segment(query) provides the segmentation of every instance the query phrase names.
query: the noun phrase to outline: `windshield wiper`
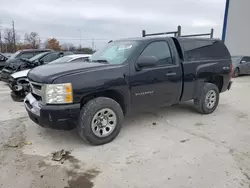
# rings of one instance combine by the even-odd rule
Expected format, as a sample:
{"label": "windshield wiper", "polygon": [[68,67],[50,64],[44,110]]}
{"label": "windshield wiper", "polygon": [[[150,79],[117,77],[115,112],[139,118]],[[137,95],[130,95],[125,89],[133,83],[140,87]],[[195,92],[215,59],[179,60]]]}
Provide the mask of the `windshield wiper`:
{"label": "windshield wiper", "polygon": [[92,62],[95,62],[108,64],[110,63],[106,60],[104,59],[99,59],[97,60],[92,60]]}

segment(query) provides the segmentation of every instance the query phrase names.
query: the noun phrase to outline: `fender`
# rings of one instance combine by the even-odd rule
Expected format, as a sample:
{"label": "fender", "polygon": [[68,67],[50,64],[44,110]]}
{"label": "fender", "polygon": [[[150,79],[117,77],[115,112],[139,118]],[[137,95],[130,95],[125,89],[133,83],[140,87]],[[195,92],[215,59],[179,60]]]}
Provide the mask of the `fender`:
{"label": "fender", "polygon": [[194,98],[197,98],[200,94],[202,87],[202,86],[207,79],[212,78],[215,74],[216,76],[216,72],[215,68],[216,66],[219,62],[210,62],[203,64],[197,66],[196,73],[196,79],[194,84],[195,84],[194,94]]}
{"label": "fender", "polygon": [[129,114],[131,110],[130,97],[130,93],[127,87],[127,89],[123,88],[112,88],[103,90],[95,91],[90,92],[83,95],[81,102],[81,105],[85,104],[85,103],[94,98],[99,97],[108,97],[113,99],[118,102],[121,106],[124,112],[124,114]]}
{"label": "fender", "polygon": [[32,69],[26,69],[28,70],[19,71],[12,74],[10,75],[15,79],[17,79],[23,77],[27,77],[28,72]]}

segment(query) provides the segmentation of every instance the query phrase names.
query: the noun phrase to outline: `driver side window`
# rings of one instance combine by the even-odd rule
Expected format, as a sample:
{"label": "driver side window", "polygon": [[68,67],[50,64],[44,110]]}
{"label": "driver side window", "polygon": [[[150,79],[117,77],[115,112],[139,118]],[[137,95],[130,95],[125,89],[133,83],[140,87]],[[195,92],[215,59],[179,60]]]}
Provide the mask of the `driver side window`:
{"label": "driver side window", "polygon": [[147,56],[145,57],[151,56],[155,57],[157,60],[156,66],[161,66],[172,65],[173,63],[173,61],[170,49],[168,43],[164,41],[156,41],[158,42],[153,42],[148,45],[144,50],[140,56],[141,57]]}
{"label": "driver side window", "polygon": [[250,60],[250,57],[244,57],[241,62],[245,63],[248,62],[249,64]]}
{"label": "driver side window", "polygon": [[58,58],[58,54],[56,53],[52,53],[54,54],[49,54],[44,57],[41,59],[44,63],[48,63],[57,59]]}

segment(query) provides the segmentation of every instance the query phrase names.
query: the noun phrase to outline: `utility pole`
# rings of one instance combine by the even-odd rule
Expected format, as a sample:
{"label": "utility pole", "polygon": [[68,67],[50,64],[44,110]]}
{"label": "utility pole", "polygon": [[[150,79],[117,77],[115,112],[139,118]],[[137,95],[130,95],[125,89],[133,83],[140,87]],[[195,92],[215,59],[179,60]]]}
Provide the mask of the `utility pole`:
{"label": "utility pole", "polygon": [[81,29],[78,29],[80,34],[80,49],[82,48],[81,44],[82,46],[82,35],[81,37],[82,33],[81,35]]}
{"label": "utility pole", "polygon": [[92,50],[94,50],[95,42],[94,43],[94,38],[92,38]]}
{"label": "utility pole", "polygon": [[13,48],[15,53],[16,49],[16,39],[15,36],[16,38],[15,31],[15,24],[13,20],[12,22],[13,36]]}

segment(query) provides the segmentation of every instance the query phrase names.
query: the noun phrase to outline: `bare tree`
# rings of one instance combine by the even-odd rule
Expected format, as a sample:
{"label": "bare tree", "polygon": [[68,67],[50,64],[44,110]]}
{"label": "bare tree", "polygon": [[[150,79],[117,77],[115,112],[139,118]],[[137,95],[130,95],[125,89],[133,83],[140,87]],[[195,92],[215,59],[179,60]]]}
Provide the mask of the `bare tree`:
{"label": "bare tree", "polygon": [[3,37],[4,42],[6,46],[8,52],[14,52],[15,50],[14,42],[15,42],[19,41],[19,37],[20,39],[19,35],[13,33],[13,30],[9,28],[8,28],[4,30]]}
{"label": "bare tree", "polygon": [[30,48],[37,49],[39,48],[40,42],[38,33],[34,32],[28,33],[30,34],[26,33],[24,36],[24,39],[28,46],[29,44]]}
{"label": "bare tree", "polygon": [[13,33],[12,29],[7,28],[7,29],[4,30],[4,34],[3,39],[4,37],[4,42],[8,44],[12,44],[13,42]]}

